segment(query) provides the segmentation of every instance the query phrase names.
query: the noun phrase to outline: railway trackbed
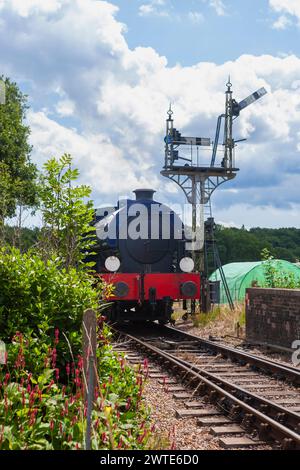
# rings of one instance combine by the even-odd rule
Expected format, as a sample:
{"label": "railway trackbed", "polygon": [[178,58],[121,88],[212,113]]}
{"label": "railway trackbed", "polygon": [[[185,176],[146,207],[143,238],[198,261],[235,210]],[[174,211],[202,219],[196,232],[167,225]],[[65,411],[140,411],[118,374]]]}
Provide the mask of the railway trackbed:
{"label": "railway trackbed", "polygon": [[211,430],[219,439],[222,447],[235,448],[270,446],[276,449],[300,449],[300,396],[298,387],[300,383],[300,371],[294,367],[284,366],[277,362],[259,357],[240,350],[202,339],[171,327],[163,327],[153,324],[148,326],[131,327],[119,327],[115,330],[115,340],[114,347],[116,351],[123,352],[131,363],[138,364],[148,361],[152,365],[149,375],[170,391],[179,404],[176,413],[178,418],[186,419],[197,418],[199,426],[211,426]]}

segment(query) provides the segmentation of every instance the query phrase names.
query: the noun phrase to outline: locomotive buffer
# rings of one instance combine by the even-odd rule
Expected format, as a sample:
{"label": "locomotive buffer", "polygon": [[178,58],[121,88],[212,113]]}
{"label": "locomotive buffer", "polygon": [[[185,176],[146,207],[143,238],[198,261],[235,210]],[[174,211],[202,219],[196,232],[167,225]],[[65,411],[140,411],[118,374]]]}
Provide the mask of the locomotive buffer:
{"label": "locomotive buffer", "polygon": [[[235,178],[239,169],[235,165],[235,149],[236,143],[244,141],[247,139],[233,140],[233,122],[239,116],[241,111],[259,99],[267,93],[266,88],[261,88],[239,103],[233,98],[232,85],[229,77],[226,93],[225,112],[218,117],[214,142],[210,138],[196,137],[185,137],[174,127],[173,112],[170,106],[166,123],[165,150],[165,164],[161,174],[175,182],[183,191],[187,200],[192,205],[192,236],[191,251],[195,264],[195,268],[200,274],[202,278],[202,310],[207,312],[207,301],[210,297],[205,262],[205,208],[210,206],[212,193],[222,184]],[[220,134],[223,127],[223,141],[220,145]],[[233,307],[232,299],[228,298],[229,304]],[[204,151],[200,161],[200,149]],[[192,313],[195,313],[195,306],[192,306]],[[219,151],[222,159],[217,159]],[[222,265],[218,262],[220,271],[222,269]],[[205,150],[207,155],[203,158]]]}

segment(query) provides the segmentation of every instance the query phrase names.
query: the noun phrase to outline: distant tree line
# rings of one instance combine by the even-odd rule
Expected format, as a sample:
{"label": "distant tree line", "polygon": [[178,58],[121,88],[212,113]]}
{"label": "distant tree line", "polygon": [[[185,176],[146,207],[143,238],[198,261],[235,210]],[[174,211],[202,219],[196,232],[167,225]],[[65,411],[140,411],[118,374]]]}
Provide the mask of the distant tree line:
{"label": "distant tree line", "polygon": [[[222,264],[234,262],[253,261],[260,261],[262,250],[266,248],[275,259],[283,259],[294,263],[300,261],[300,229],[292,228],[281,228],[277,229],[259,228],[252,228],[248,231],[243,227],[239,229],[237,228],[228,228],[218,225],[215,234]],[[31,229],[26,227],[21,229],[21,238],[20,243],[16,236],[16,228],[6,226],[6,240],[10,245],[21,246],[22,251],[26,251],[38,241],[40,229],[36,228]]]}
{"label": "distant tree line", "polygon": [[20,248],[22,252],[26,252],[38,242],[40,231],[38,227],[31,228],[23,227],[20,228],[16,226],[10,226],[6,225],[4,229],[4,240],[6,244]]}
{"label": "distant tree line", "polygon": [[253,261],[257,261],[261,260],[261,251],[266,248],[274,258],[286,260],[294,263],[300,260],[300,229],[292,228],[281,228],[277,229],[261,228],[253,228],[246,230],[243,226],[241,229],[235,228],[228,228],[218,225],[216,231],[215,236],[219,250],[221,260],[222,264],[234,262]]}

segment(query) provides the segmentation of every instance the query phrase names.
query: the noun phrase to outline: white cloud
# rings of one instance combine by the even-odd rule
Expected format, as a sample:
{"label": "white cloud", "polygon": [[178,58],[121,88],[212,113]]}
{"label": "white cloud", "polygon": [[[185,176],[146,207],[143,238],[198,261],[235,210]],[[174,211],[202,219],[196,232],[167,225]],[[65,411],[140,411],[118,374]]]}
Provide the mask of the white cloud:
{"label": "white cloud", "polygon": [[284,29],[294,23],[293,22],[292,19],[296,19],[299,27],[300,25],[300,0],[269,0],[269,5],[275,12],[282,13],[279,17],[273,24],[273,29]]}
{"label": "white cloud", "polygon": [[204,15],[200,12],[195,11],[192,11],[188,12],[188,19],[193,23],[198,24],[203,23],[204,19]]}
{"label": "white cloud", "polygon": [[272,8],[277,12],[283,12],[295,16],[299,19],[300,19],[300,4],[299,0],[269,0],[269,3],[271,7]]}
{"label": "white cloud", "polygon": [[230,210],[226,209],[221,210],[216,206],[214,209],[215,218],[216,222],[228,227],[236,227],[240,228],[243,224],[246,229],[259,226],[272,228],[285,227],[293,227],[300,228],[300,204],[295,205],[289,210],[277,208],[270,206],[265,206],[255,207],[250,204],[245,203],[243,204],[236,204],[231,207]]}
{"label": "white cloud", "polygon": [[32,131],[31,138],[31,142],[34,147],[33,160],[41,166],[51,156],[59,156],[64,153],[71,153],[74,157],[74,164],[81,168],[81,181],[92,186],[94,190],[94,194],[95,198],[99,197],[99,193],[106,195],[113,194],[115,189],[120,194],[125,193],[139,186],[143,186],[147,185],[147,180],[142,174],[139,177],[134,167],[134,162],[127,160],[123,150],[117,147],[111,143],[107,136],[100,134],[96,135],[87,133],[80,134],[76,129],[70,129],[63,126],[48,117],[42,112],[36,112],[30,111],[28,114],[28,121]]}
{"label": "white cloud", "polygon": [[74,114],[75,110],[75,103],[70,100],[62,100],[57,103],[55,107],[56,111],[57,112],[59,116],[64,117],[72,116]]}
{"label": "white cloud", "polygon": [[225,16],[226,14],[226,10],[225,6],[223,2],[223,0],[209,0],[209,3],[212,8],[216,11],[217,15],[221,16]]}
{"label": "white cloud", "polygon": [[[3,71],[14,79],[30,83],[33,108],[28,117],[32,130],[31,140],[34,146],[34,159],[41,165],[49,156],[70,152],[81,171],[83,181],[92,185],[97,203],[109,199],[113,204],[118,194],[129,193],[138,186],[151,186],[158,190],[158,198],[183,200],[183,195],[170,183],[159,175],[164,160],[164,121],[170,101],[174,104],[175,127],[191,135],[213,136],[217,117],[224,110],[224,90],[228,75],[231,74],[236,99],[242,99],[263,85],[270,91],[262,100],[244,111],[236,122],[235,133],[237,137],[247,137],[250,141],[237,149],[237,163],[241,170],[235,181],[226,186],[214,196],[222,220],[226,221],[223,212],[238,202],[250,205],[255,226],[255,209],[261,221],[262,206],[276,207],[279,223],[284,212],[289,213],[300,201],[299,179],[300,171],[300,58],[292,55],[285,57],[243,55],[236,60],[220,64],[201,62],[192,66],[168,66],[167,60],[151,48],[129,48],[124,36],[125,26],[116,19],[117,8],[108,2],[89,0],[61,0],[61,7],[54,15],[41,10],[25,17],[6,1],[2,11],[3,24],[0,30],[2,49],[0,64]],[[55,122],[56,113],[76,122],[76,129]],[[239,223],[240,211],[227,220]],[[50,113],[42,112],[46,107]]]}
{"label": "white cloud", "polygon": [[0,9],[8,5],[11,9],[11,10],[17,13],[23,17],[27,17],[32,14],[45,13],[53,13],[59,10],[62,5],[63,1],[64,0],[6,0],[0,0]]}
{"label": "white cloud", "polygon": [[169,13],[165,7],[166,5],[166,1],[164,0],[152,0],[147,3],[143,4],[139,7],[139,15],[142,16],[157,16],[168,17]]}
{"label": "white cloud", "polygon": [[287,28],[291,23],[291,21],[288,17],[284,15],[280,15],[276,21],[272,24],[273,29],[283,30]]}

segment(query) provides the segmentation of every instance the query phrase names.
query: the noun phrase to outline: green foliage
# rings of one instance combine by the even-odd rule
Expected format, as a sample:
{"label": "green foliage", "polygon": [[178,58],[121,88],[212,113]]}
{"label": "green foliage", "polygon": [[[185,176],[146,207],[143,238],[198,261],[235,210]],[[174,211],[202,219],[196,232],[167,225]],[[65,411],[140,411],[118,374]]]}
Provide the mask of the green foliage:
{"label": "green foliage", "polygon": [[[62,372],[53,361],[53,352],[57,345],[55,341],[49,351],[42,341],[32,341],[33,338],[17,333],[8,349],[7,366],[0,366],[0,450],[72,450],[84,448],[84,442],[86,427],[85,406],[83,398],[84,382],[81,356],[73,363],[67,365],[67,384],[60,384],[59,378]],[[118,357],[107,343],[103,341],[98,358],[98,378],[95,390],[95,401],[92,416],[92,449],[142,449],[146,446],[150,433],[147,411],[141,399],[145,375],[137,374],[126,364],[123,357]]]}
{"label": "green foliage", "polygon": [[203,327],[209,324],[218,320],[221,314],[221,307],[218,305],[212,308],[208,313],[202,313],[202,312],[192,317],[194,327]]}
{"label": "green foliage", "polygon": [[[86,429],[86,406],[83,398],[85,380],[82,369],[83,361],[80,355],[82,339],[81,323],[84,309],[89,307],[98,308],[102,285],[93,287],[94,280],[84,271],[71,268],[67,271],[58,259],[51,259],[46,262],[31,252],[23,254],[15,248],[7,249],[1,248],[0,253],[0,275],[1,283],[0,306],[0,323],[1,339],[6,342],[8,354],[7,365],[0,366],[0,450],[13,449],[49,450],[83,449]],[[145,447],[151,434],[148,422],[149,416],[141,398],[145,376],[132,370],[122,356],[117,356],[112,350],[108,341],[111,335],[109,328],[103,321],[103,317],[98,317],[98,371],[92,422],[92,449],[141,449]]]}
{"label": "green foliage", "polygon": [[274,263],[274,258],[266,247],[261,251],[261,258],[263,262],[263,266],[265,277],[265,287],[270,288],[284,288],[291,289],[300,288],[300,279],[295,277],[294,273],[285,272],[283,269],[281,271],[281,266],[278,262]]}
{"label": "green foliage", "polygon": [[84,272],[71,268],[67,271],[61,264],[60,260],[52,258],[45,263],[40,257],[30,252],[21,255],[19,249],[0,249],[0,277],[1,281],[0,302],[0,323],[1,339],[8,341],[16,331],[26,332],[31,331],[37,335],[44,335],[44,342],[50,341],[56,327],[67,335],[75,351],[78,352],[80,347],[80,331],[83,311],[87,308],[97,308],[101,291],[101,285],[97,289],[93,288],[94,280]]}
{"label": "green foliage", "polygon": [[4,242],[5,232],[4,219],[8,213],[10,208],[14,203],[13,191],[13,187],[12,180],[8,165],[0,161],[0,242]]}
{"label": "green foliage", "polygon": [[36,245],[38,241],[40,233],[40,228],[36,227],[32,229],[25,227],[21,227],[5,225],[4,230],[4,238],[7,245],[20,247],[21,251],[25,252]]}
{"label": "green foliage", "polygon": [[221,226],[217,226],[216,235],[216,239],[218,246],[222,263],[225,264],[233,262],[256,261],[260,260],[260,255],[263,249],[267,248],[276,259],[283,259],[292,262],[296,262],[300,257],[300,229],[292,228],[269,229],[265,228],[252,228],[249,230],[234,228],[226,228]]}
{"label": "green foliage", "polygon": [[0,105],[0,162],[6,166],[6,197],[5,210],[3,215],[3,206],[1,209],[0,217],[14,215],[17,205],[30,206],[35,206],[37,202],[36,181],[36,166],[30,162],[30,157],[31,147],[28,142],[30,131],[29,127],[24,124],[24,120],[26,116],[27,104],[27,97],[21,92],[16,84],[11,82],[8,78],[1,77],[5,84],[6,96],[6,100],[5,104]]}
{"label": "green foliage", "polygon": [[54,158],[50,159],[44,166],[45,171],[41,178],[40,192],[41,204],[41,208],[45,225],[41,233],[41,240],[40,247],[42,250],[44,257],[48,259],[52,255],[58,256],[67,269],[74,266],[81,267],[87,266],[83,261],[95,243],[95,228],[90,225],[94,217],[94,213],[92,201],[84,201],[90,196],[91,191],[90,187],[84,185],[76,186],[71,185],[79,177],[79,170],[71,168],[72,159],[70,155],[65,154],[58,160]]}

